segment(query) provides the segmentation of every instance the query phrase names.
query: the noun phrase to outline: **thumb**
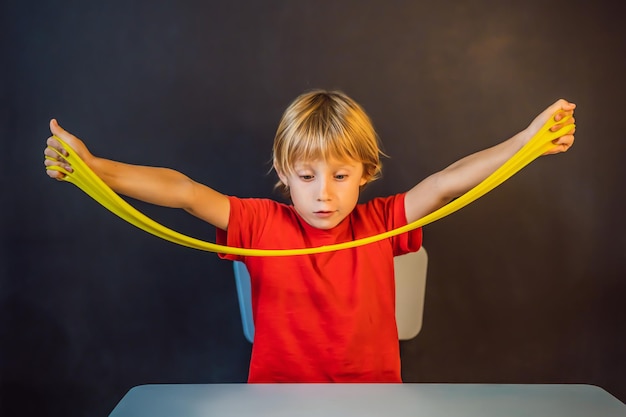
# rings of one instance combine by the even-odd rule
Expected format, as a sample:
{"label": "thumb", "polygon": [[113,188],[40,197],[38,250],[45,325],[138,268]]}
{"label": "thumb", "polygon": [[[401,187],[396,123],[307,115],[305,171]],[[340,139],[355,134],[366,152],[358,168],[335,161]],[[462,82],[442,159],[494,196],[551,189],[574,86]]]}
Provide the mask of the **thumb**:
{"label": "thumb", "polygon": [[58,123],[56,119],[51,119],[50,122],[50,130],[52,134],[60,137],[63,139],[69,135]]}
{"label": "thumb", "polygon": [[86,156],[88,152],[85,147],[82,141],[78,138],[72,134],[68,132],[59,125],[56,119],[50,119],[50,130],[53,135],[60,139],[68,145],[82,157]]}
{"label": "thumb", "polygon": [[75,149],[80,144],[80,140],[78,138],[61,127],[56,119],[50,119],[50,130],[53,135],[67,143],[71,147]]}

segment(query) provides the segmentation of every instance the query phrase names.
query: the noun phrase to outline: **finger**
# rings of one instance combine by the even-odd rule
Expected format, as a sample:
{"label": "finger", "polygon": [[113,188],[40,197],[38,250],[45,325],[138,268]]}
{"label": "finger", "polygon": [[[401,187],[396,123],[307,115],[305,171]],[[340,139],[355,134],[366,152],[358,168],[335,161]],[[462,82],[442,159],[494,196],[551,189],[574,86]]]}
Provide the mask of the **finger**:
{"label": "finger", "polygon": [[564,99],[560,99],[555,102],[553,106],[557,107],[559,109],[567,111],[571,111],[575,109],[576,105],[575,103],[568,101]]}
{"label": "finger", "polygon": [[555,122],[560,120],[567,115],[571,115],[576,107],[576,103],[571,103],[564,99],[559,99],[549,107],[548,107],[547,111],[552,114],[555,114]]}
{"label": "finger", "polygon": [[571,116],[573,115],[573,111],[571,111],[559,110],[554,116],[554,120],[557,121],[557,122],[562,120],[569,116]]}
{"label": "finger", "polygon": [[558,153],[565,152],[573,146],[575,139],[574,135],[575,129],[574,129],[566,135],[560,137],[552,141],[555,146],[545,153],[545,155],[555,154]]}
{"label": "finger", "polygon": [[557,143],[559,143],[563,141],[569,141],[573,142],[574,138],[575,130],[576,132],[576,128],[574,125],[566,134],[556,139]]}
{"label": "finger", "polygon": [[[64,156],[69,156],[68,152],[54,136],[52,136],[47,139],[46,144],[50,147],[55,149],[61,154]],[[54,152],[53,149],[52,152]]]}
{"label": "finger", "polygon": [[49,146],[44,149],[44,154],[46,157],[55,158],[60,158],[60,156],[58,154],[52,147]]}
{"label": "finger", "polygon": [[[570,125],[575,123],[575,119],[573,116],[560,123],[556,124],[549,129],[552,131],[556,131],[560,129],[565,126]],[[564,116],[560,117],[559,120],[557,120],[557,119],[556,115],[554,119],[558,121],[563,119]]]}
{"label": "finger", "polygon": [[54,179],[61,180],[65,177],[65,176],[66,175],[59,171],[46,169],[46,172],[49,177]]}
{"label": "finger", "polygon": [[62,168],[71,173],[73,170],[72,166],[68,163],[64,161],[61,161],[51,158],[48,157],[44,159],[44,166],[49,167],[58,167]]}
{"label": "finger", "polygon": [[547,151],[542,155],[552,155],[565,152],[569,150],[569,147],[564,145],[556,145],[548,151]]}
{"label": "finger", "polygon": [[552,143],[558,144],[569,141],[573,141],[574,139],[574,135],[576,130],[576,126],[574,125],[573,124],[572,128],[561,136],[553,140]]}
{"label": "finger", "polygon": [[46,157],[61,161],[65,161],[64,155],[65,157],[67,156],[67,152],[63,152],[63,149],[59,149],[51,146],[49,146],[44,149],[44,154]]}
{"label": "finger", "polygon": [[568,147],[572,146],[575,139],[574,135],[572,134],[568,134],[570,135],[563,136],[553,141],[554,145],[561,145],[568,146]]}

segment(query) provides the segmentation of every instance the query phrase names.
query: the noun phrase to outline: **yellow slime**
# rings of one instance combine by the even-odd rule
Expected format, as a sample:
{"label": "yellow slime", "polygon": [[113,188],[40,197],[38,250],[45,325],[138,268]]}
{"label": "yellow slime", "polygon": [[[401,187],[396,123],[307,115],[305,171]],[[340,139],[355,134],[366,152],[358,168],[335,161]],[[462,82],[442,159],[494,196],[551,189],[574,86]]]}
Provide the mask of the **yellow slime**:
{"label": "yellow slime", "polygon": [[[261,249],[239,248],[215,244],[184,235],[160,224],[149,218],[134,208],[107,186],[65,142],[55,136],[69,155],[64,157],[74,169],[71,173],[58,166],[51,166],[46,169],[56,170],[65,174],[64,180],[74,184],[113,213],[144,231],[174,243],[204,251],[245,256],[287,256],[313,254],[342,249],[352,248],[386,239],[407,232],[438,220],[456,211],[487,193],[505,181],[535,159],[554,147],[553,141],[571,130],[575,124],[566,125],[554,132],[549,130],[557,123],[553,116],[520,150],[482,182],[463,195],[441,208],[409,224],[393,230],[369,237],[342,243],[309,248],[285,249]],[[557,122],[563,123],[568,117]]]}

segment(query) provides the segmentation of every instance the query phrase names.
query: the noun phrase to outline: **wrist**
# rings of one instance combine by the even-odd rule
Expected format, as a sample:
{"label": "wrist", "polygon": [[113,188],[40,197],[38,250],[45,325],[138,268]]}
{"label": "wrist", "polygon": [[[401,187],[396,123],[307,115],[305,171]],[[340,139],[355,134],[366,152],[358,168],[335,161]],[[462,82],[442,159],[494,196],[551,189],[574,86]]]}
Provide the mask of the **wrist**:
{"label": "wrist", "polygon": [[530,140],[533,136],[531,131],[530,131],[528,127],[520,132],[515,136],[516,141],[518,145],[518,150],[525,146]]}
{"label": "wrist", "polygon": [[104,164],[104,160],[101,158],[95,156],[90,153],[86,153],[88,154],[86,155],[82,158],[85,163],[96,175],[101,176],[104,169],[105,169]]}

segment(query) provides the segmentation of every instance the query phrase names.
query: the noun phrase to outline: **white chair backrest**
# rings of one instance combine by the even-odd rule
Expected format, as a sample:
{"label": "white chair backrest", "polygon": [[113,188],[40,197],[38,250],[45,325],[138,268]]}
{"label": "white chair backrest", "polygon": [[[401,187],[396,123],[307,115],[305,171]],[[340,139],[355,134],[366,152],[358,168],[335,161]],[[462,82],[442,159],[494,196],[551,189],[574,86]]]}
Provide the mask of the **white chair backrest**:
{"label": "white chair backrest", "polygon": [[396,297],[396,319],[398,330],[398,335],[400,340],[408,340],[414,338],[422,328],[426,281],[428,258],[426,250],[422,247],[419,251],[395,257],[394,259],[395,275]]}
{"label": "white chair backrest", "polygon": [[[422,247],[419,251],[395,257],[394,261],[396,293],[396,318],[398,329],[398,336],[400,340],[408,340],[413,338],[421,331],[424,305],[426,278],[428,258],[426,250]],[[246,267],[242,262],[234,261],[233,265],[244,335],[248,341],[252,343],[254,339],[254,323],[252,314],[250,277]]]}

